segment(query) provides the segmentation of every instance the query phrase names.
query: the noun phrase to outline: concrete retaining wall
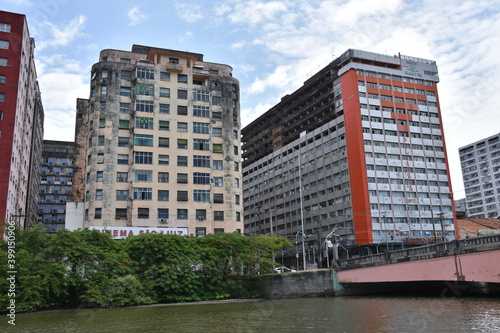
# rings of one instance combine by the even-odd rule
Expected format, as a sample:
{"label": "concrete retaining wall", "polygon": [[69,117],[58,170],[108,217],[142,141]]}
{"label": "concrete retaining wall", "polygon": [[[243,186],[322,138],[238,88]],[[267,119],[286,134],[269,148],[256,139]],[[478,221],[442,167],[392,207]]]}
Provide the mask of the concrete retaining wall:
{"label": "concrete retaining wall", "polygon": [[317,270],[304,271],[281,274],[275,274],[263,276],[263,297],[270,299],[282,298],[301,297],[309,297],[330,296],[334,296],[333,284],[334,286],[333,277],[334,271],[327,269]]}

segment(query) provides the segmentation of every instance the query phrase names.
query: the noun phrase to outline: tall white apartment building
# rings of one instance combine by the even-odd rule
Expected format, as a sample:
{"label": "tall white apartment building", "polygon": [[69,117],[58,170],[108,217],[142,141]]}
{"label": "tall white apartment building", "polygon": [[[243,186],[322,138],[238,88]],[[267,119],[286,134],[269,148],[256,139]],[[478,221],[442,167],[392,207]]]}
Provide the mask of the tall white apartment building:
{"label": "tall white apartment building", "polygon": [[489,137],[459,148],[459,152],[467,204],[467,211],[468,217],[477,218],[498,218],[500,215],[500,134],[496,134]]}

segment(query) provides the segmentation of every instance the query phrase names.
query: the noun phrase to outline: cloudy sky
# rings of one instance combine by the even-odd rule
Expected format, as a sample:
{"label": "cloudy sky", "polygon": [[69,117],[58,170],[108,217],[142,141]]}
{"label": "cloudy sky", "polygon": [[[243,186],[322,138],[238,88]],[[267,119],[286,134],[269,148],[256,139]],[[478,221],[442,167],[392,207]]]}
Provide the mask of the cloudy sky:
{"label": "cloudy sky", "polygon": [[242,117],[244,126],[277,103],[282,96],[299,88],[306,79],[349,48],[354,48],[392,55],[399,53],[410,56],[436,60],[439,68],[439,92],[455,198],[465,197],[457,148],[500,132],[500,122],[496,91],[500,91],[500,4],[499,0],[448,1],[426,0],[417,1],[401,0],[209,0],[82,1],[60,0],[2,0],[1,9],[26,15],[31,35],[35,38],[37,68],[45,112],[45,139],[73,141],[76,98],[89,98],[90,67],[97,61],[100,50],[108,48],[130,50],[133,43],[203,53],[205,61],[229,64],[234,68],[233,75],[240,80]]}

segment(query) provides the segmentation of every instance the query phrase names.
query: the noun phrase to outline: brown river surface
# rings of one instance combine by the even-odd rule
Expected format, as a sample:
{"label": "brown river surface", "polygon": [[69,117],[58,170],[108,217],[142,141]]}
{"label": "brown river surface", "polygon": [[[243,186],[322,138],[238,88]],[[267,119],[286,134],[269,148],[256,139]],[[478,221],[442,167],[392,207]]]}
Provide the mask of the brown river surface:
{"label": "brown river surface", "polygon": [[344,332],[348,333],[367,332],[448,332],[452,333],[471,332],[491,333],[500,332],[500,298],[406,297],[359,297],[303,298],[276,300],[262,300],[242,302],[225,302],[173,305],[159,305],[111,309],[85,309],[50,311],[21,314],[16,314],[16,326],[9,325],[7,316],[3,315],[0,324],[0,332],[101,332],[229,332],[233,333],[282,332]]}

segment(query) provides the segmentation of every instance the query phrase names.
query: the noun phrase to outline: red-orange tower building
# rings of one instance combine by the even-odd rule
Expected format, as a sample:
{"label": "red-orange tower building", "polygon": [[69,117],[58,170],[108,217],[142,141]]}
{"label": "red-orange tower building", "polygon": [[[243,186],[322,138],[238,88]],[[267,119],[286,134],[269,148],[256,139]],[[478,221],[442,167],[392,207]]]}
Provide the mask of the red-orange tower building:
{"label": "red-orange tower building", "polygon": [[244,177],[245,232],[250,235],[271,232],[271,211],[274,232],[301,241],[302,224],[308,247],[321,256],[326,236],[331,233],[339,235],[344,246],[365,246],[366,252],[399,247],[409,244],[423,244],[457,237],[451,184],[448,169],[444,136],[437,92],[438,72],[434,61],[398,55],[390,56],[350,49],[306,81],[304,85],[242,130]]}

